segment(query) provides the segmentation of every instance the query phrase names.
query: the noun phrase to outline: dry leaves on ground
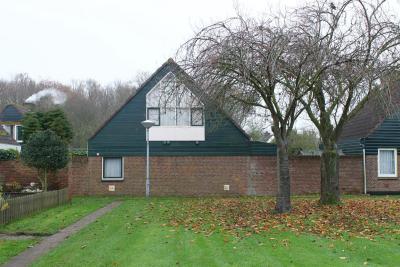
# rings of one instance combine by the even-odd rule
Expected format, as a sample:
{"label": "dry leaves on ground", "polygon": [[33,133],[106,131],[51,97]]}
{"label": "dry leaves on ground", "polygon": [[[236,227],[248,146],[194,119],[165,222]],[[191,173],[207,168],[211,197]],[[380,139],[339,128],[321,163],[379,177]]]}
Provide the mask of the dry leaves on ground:
{"label": "dry leaves on ground", "polygon": [[170,225],[179,226],[209,235],[216,231],[226,231],[239,236],[248,236],[252,234],[273,230],[288,230],[299,233],[309,233],[336,238],[346,236],[358,236],[370,238],[391,233],[400,233],[399,227],[400,223],[400,199],[383,198],[377,199],[369,198],[347,199],[340,205],[320,206],[317,200],[299,199],[293,201],[293,208],[291,214],[274,214],[274,200],[261,198],[210,198],[208,199],[196,199],[180,201],[173,205],[167,213]]}

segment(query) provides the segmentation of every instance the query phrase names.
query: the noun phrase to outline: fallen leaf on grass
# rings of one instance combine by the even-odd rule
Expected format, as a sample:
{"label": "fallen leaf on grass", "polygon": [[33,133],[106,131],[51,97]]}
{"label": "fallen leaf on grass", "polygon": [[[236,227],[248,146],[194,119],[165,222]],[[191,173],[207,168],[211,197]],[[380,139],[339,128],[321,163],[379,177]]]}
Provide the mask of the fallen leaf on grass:
{"label": "fallen leaf on grass", "polygon": [[[272,199],[257,199],[237,198],[215,199],[210,198],[181,202],[165,208],[171,210],[166,215],[170,225],[176,227],[183,226],[185,230],[206,234],[218,229],[242,238],[254,234],[271,231],[272,228],[281,231],[292,231],[297,235],[301,233],[309,233],[341,240],[345,237],[365,237],[374,241],[377,236],[393,233],[399,229],[393,229],[392,225],[400,224],[400,199],[344,199],[342,204],[338,206],[320,206],[317,200],[298,199],[293,201],[293,208],[291,214],[277,214],[273,212],[275,204]],[[334,244],[329,246],[333,248]]]}

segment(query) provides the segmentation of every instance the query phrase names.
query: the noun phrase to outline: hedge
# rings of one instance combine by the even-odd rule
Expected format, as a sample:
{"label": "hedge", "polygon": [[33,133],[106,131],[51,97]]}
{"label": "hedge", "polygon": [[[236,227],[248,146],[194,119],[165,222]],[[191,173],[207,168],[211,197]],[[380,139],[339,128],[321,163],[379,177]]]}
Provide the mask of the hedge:
{"label": "hedge", "polygon": [[17,150],[13,149],[0,149],[0,161],[14,160],[18,158],[19,158],[19,152]]}

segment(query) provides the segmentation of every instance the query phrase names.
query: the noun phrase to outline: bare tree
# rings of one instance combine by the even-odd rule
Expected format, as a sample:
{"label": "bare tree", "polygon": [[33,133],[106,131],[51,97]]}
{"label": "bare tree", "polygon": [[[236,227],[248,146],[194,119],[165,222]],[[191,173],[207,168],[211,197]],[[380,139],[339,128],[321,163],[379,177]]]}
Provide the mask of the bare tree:
{"label": "bare tree", "polygon": [[364,104],[375,89],[380,88],[379,82],[382,77],[397,69],[400,58],[400,32],[399,23],[394,21],[385,10],[385,0],[370,1],[358,0],[347,0],[342,2],[318,1],[296,10],[291,17],[298,23],[293,25],[293,30],[298,38],[298,46],[311,51],[310,71],[300,78],[305,82],[301,83],[310,91],[301,100],[311,120],[318,130],[323,144],[323,151],[321,159],[321,195],[320,202],[324,204],[331,203],[336,203],[340,202],[339,187],[339,160],[337,142],[344,125]]}
{"label": "bare tree", "polygon": [[296,120],[302,111],[299,101],[305,93],[301,89],[306,87],[301,86],[300,74],[306,69],[308,51],[300,51],[294,56],[292,49],[300,49],[294,45],[296,37],[286,25],[284,16],[279,18],[259,20],[238,16],[206,27],[201,30],[191,39],[182,46],[179,51],[180,63],[194,79],[202,90],[201,95],[204,102],[210,102],[224,108],[231,109],[237,113],[241,111],[248,112],[254,109],[264,109],[271,118],[272,130],[277,146],[278,179],[279,183],[276,208],[277,213],[287,212],[291,210],[288,146],[288,138]]}
{"label": "bare tree", "polygon": [[[74,137],[71,145],[76,148],[85,148],[87,140],[93,132],[127,100],[136,91],[138,84],[144,80],[147,74],[143,73],[139,73],[134,81],[129,81],[125,82],[117,81],[107,86],[103,86],[94,80],[80,81],[73,82],[72,85],[66,85],[59,82],[46,80],[36,81],[31,78],[26,74],[18,74],[11,80],[0,80],[0,111],[8,104],[16,104],[23,105],[26,99],[36,93],[47,88],[54,88],[65,93],[68,97],[65,103],[60,106],[65,112],[73,127],[74,131]],[[43,97],[35,102],[35,106],[29,107],[37,111],[46,111],[56,107],[51,97]]]}

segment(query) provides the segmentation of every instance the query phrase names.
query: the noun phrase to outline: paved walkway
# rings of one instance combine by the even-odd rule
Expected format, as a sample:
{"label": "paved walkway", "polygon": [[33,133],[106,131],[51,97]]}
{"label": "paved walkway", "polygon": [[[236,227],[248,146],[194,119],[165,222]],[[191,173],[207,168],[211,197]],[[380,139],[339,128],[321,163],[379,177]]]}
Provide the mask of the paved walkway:
{"label": "paved walkway", "polygon": [[10,259],[11,260],[2,266],[4,267],[23,267],[28,266],[35,260],[52,249],[54,248],[68,237],[74,234],[89,224],[93,222],[98,218],[121,204],[121,201],[116,201],[90,214],[73,224],[63,229],[59,232],[51,236],[45,238],[38,244],[28,249],[16,256]]}

